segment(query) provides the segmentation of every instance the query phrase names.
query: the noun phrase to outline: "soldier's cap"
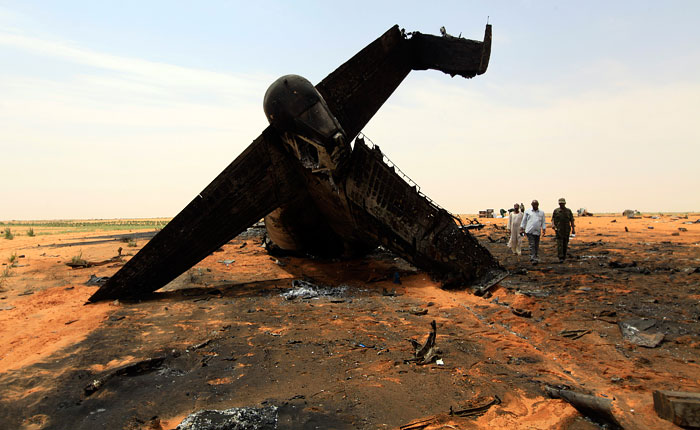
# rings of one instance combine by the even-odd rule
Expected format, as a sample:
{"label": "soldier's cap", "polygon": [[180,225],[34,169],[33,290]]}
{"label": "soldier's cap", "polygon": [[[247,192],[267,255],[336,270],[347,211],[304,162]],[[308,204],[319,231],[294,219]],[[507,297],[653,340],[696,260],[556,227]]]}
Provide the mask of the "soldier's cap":
{"label": "soldier's cap", "polygon": [[558,203],[562,204],[566,204],[566,202],[565,198],[559,198]]}

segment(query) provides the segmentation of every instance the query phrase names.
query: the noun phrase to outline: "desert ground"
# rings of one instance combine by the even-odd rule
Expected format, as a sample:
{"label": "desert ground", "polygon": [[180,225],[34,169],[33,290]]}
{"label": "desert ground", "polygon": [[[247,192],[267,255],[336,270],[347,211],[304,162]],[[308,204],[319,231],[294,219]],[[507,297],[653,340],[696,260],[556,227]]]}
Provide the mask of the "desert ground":
{"label": "desert ground", "polygon": [[[662,215],[629,219],[618,216],[576,217],[577,235],[570,241],[570,259],[558,265],[553,235],[543,238],[540,265],[529,264],[526,243],[521,257],[513,255],[504,243],[506,219],[480,219],[485,228],[473,232],[512,274],[481,297],[466,291],[443,290],[430,276],[382,249],[362,259],[346,261],[271,256],[260,246],[263,229],[249,229],[161,290],[138,302],[116,301],[85,304],[98,287],[86,284],[92,277],[111,276],[154,235],[157,227],[133,224],[74,227],[37,225],[30,237],[27,226],[12,225],[13,239],[0,238],[0,428],[5,429],[174,429],[187,415],[202,409],[278,406],[279,428],[510,429],[596,429],[605,419],[581,412],[565,400],[549,397],[546,387],[564,388],[610,402],[611,419],[625,429],[670,429],[678,427],[656,416],[652,399],[653,390],[700,391],[700,226],[698,213],[685,216]],[[407,360],[414,356],[410,339],[423,343],[435,320],[441,361],[421,365]],[[642,320],[647,338],[664,336],[656,347],[639,346],[623,337],[618,322]],[[73,269],[66,264],[80,260],[105,264]],[[299,290],[299,280],[309,281],[318,289]]]}

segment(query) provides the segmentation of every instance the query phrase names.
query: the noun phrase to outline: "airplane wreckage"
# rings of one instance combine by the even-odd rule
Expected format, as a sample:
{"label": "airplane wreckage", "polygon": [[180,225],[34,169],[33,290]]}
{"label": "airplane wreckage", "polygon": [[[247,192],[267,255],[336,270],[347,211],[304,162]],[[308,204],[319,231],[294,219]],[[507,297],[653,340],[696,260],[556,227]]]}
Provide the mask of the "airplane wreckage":
{"label": "airplane wreckage", "polygon": [[259,137],[90,298],[91,302],[118,298],[137,299],[159,289],[264,217],[269,238],[280,250],[321,257],[350,257],[363,255],[380,245],[441,280],[446,287],[470,286],[477,292],[484,291],[505,277],[508,273],[498,262],[467,230],[456,217],[437,205],[391,163],[376,145],[366,143],[360,131],[412,70],[435,69],[451,75],[471,78],[487,71],[491,47],[491,26],[487,24],[483,42],[446,35],[438,36],[405,32],[395,25],[315,86],[298,75],[283,76],[271,85],[264,96],[264,110],[270,124]]}

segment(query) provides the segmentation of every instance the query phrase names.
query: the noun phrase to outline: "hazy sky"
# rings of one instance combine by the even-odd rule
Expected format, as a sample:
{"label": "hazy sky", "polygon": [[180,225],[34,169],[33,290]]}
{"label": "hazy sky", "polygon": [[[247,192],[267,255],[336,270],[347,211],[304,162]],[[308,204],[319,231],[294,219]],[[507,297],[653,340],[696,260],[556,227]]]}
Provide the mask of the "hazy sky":
{"label": "hazy sky", "polygon": [[0,220],[174,216],[267,126],[261,100],[268,85],[282,74],[297,73],[316,83],[393,25],[436,35],[443,24],[451,34],[481,40],[487,15],[494,28],[492,54],[487,74],[468,80],[434,71],[412,72],[363,131],[432,198],[451,212],[464,213],[538,199],[545,210],[552,211],[559,196],[566,197],[571,208],[585,207],[594,212],[619,212],[626,208],[648,211],[700,211],[700,1],[621,1],[553,2],[538,1],[428,2],[226,1],[0,1]]}

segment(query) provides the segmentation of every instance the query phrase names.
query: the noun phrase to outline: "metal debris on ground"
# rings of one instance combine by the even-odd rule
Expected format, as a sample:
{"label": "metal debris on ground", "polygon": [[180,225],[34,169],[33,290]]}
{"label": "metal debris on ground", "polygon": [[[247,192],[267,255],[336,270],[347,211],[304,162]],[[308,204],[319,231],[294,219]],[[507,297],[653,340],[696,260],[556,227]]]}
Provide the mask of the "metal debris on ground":
{"label": "metal debris on ground", "polygon": [[400,430],[421,430],[437,422],[440,418],[440,416],[437,415],[426,418],[422,418],[414,420],[407,424],[400,426]]}
{"label": "metal debris on ground", "polygon": [[210,344],[213,340],[214,339],[208,339],[198,344],[193,345],[189,347],[184,351],[186,352],[190,352],[195,350],[200,349]]}
{"label": "metal debris on ground", "polygon": [[317,285],[310,281],[304,280],[292,280],[292,289],[281,294],[281,296],[287,300],[292,300],[297,298],[306,299],[311,299],[323,296],[342,296],[347,290],[347,286],[343,285],[335,287],[321,286]]}
{"label": "metal debris on ground", "polygon": [[552,293],[551,291],[547,290],[540,289],[528,290],[522,289],[518,289],[515,294],[524,295],[528,297],[543,298],[549,297]]}
{"label": "metal debris on ground", "polygon": [[479,230],[483,228],[484,228],[484,224],[480,223],[477,218],[471,219],[466,218],[466,223],[462,223],[462,224],[459,229],[468,230]]}
{"label": "metal debris on ground", "polygon": [[236,430],[252,429],[259,430],[272,430],[277,428],[278,414],[278,406],[268,406],[261,408],[244,407],[242,408],[232,408],[224,410],[201,410],[186,417],[176,428],[176,430],[221,430],[225,429]]}
{"label": "metal debris on ground", "polygon": [[469,401],[470,405],[461,407],[460,409],[456,409],[450,406],[450,415],[465,417],[470,417],[483,415],[490,407],[501,403],[499,396],[491,396],[493,397],[479,398]]}
{"label": "metal debris on ground", "polygon": [[428,313],[428,309],[424,308],[416,307],[414,307],[407,310],[405,309],[400,309],[395,312],[404,313],[409,313],[413,315],[420,316],[425,315]]}
{"label": "metal debris on ground", "polygon": [[654,409],[660,417],[682,427],[687,427],[696,428],[700,427],[700,393],[671,391],[665,391],[655,390],[653,393]]}
{"label": "metal debris on ground", "polygon": [[497,396],[489,397],[479,397],[470,401],[466,404],[458,407],[450,407],[449,413],[434,415],[427,417],[417,419],[410,422],[399,427],[400,430],[423,430],[427,428],[438,428],[442,429],[450,428],[457,429],[462,427],[458,425],[451,425],[450,422],[454,423],[454,417],[467,418],[480,416],[487,412],[491,407],[500,404],[501,400]]}
{"label": "metal debris on ground", "polygon": [[656,324],[655,320],[634,319],[632,320],[620,321],[618,324],[623,338],[636,345],[653,348],[660,344],[664,337],[664,333],[652,332],[645,332]]}
{"label": "metal debris on ground", "polygon": [[512,313],[517,316],[527,318],[531,318],[532,314],[531,310],[522,309],[516,308],[512,308]]}
{"label": "metal debris on ground", "polygon": [[85,282],[86,287],[87,286],[101,286],[105,284],[109,278],[110,277],[104,276],[106,277],[99,277],[94,274],[91,274],[89,280]]}
{"label": "metal debris on ground", "polygon": [[414,358],[404,360],[405,363],[414,362],[421,365],[429,364],[440,358],[441,358],[441,352],[435,343],[436,339],[436,322],[434,319],[431,323],[431,331],[425,342],[422,346],[416,341],[412,339],[408,339],[414,349]]}
{"label": "metal debris on ground", "polygon": [[355,346],[361,348],[366,348],[371,349],[375,348],[375,345],[366,345],[362,343],[356,343]]}
{"label": "metal debris on ground", "polygon": [[617,315],[616,311],[614,310],[603,310],[598,313],[593,315],[593,318],[597,320],[603,321],[610,324],[617,324],[618,320],[616,319]]}
{"label": "metal debris on ground", "polygon": [[228,259],[224,260],[219,260],[216,262],[220,263],[225,264],[226,268],[227,267],[231,264],[235,262],[235,259]]}
{"label": "metal debris on ground", "polygon": [[561,336],[572,339],[573,340],[577,339],[591,332],[591,330],[583,329],[575,329],[571,330],[563,330],[558,334]]}
{"label": "metal debris on ground", "polygon": [[612,401],[609,399],[581,393],[562,388],[558,388],[550,386],[546,386],[545,391],[550,397],[565,400],[585,416],[596,422],[608,426],[605,428],[616,429],[622,428],[620,424],[612,413]]}

